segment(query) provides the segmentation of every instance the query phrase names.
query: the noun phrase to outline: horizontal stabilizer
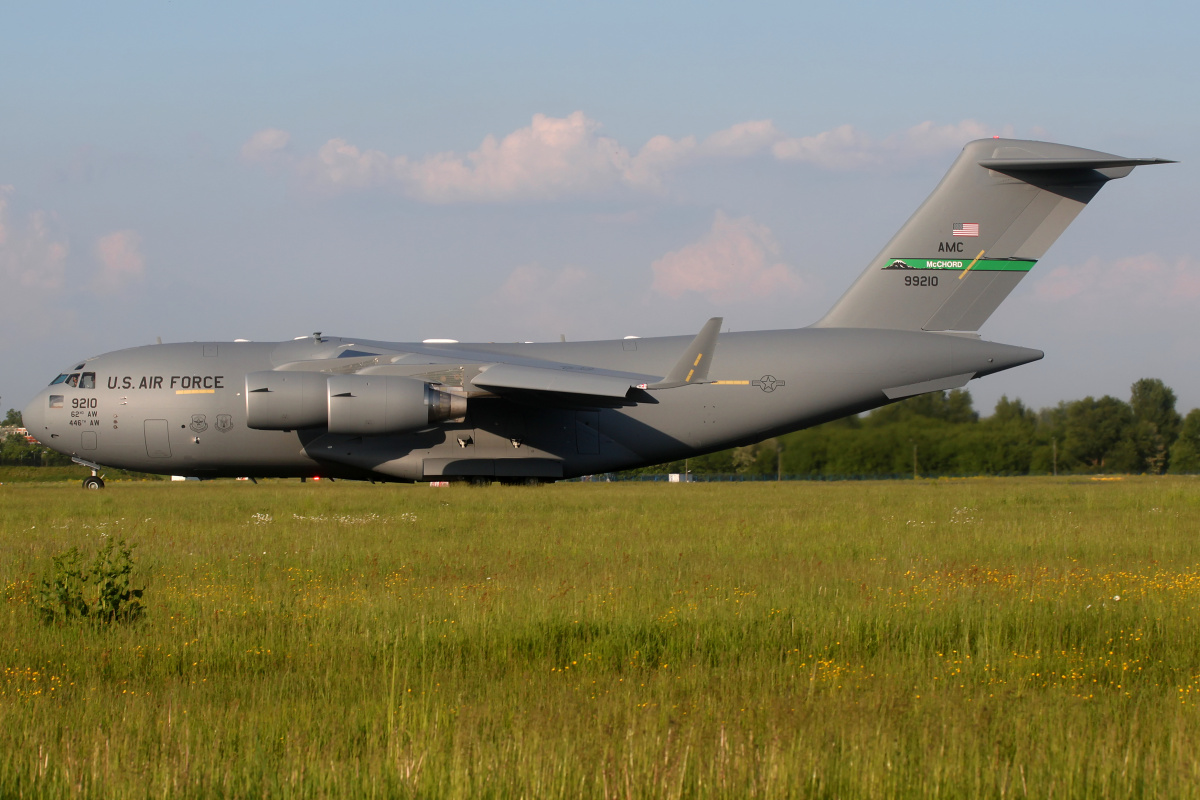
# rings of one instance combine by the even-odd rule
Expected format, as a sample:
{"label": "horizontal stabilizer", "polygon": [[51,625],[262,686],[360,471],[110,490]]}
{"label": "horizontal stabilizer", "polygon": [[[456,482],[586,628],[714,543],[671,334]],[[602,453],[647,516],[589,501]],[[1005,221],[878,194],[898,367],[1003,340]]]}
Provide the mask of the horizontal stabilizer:
{"label": "horizontal stabilizer", "polygon": [[1019,170],[1024,171],[1066,170],[1073,169],[1103,169],[1173,163],[1178,162],[1159,158],[1137,158],[1102,157],[1098,158],[1048,158],[1034,159],[1012,158],[997,158],[983,159],[977,162],[980,166],[999,171]]}

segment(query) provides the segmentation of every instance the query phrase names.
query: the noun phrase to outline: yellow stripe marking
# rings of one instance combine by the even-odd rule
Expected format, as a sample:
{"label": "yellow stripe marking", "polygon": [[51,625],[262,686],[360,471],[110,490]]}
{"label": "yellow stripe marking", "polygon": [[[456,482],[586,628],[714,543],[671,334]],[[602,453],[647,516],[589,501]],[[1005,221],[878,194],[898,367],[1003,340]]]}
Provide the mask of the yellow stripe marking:
{"label": "yellow stripe marking", "polygon": [[963,279],[966,275],[980,259],[984,254],[986,250],[981,250],[975,258],[962,273],[958,276],[959,280]]}
{"label": "yellow stripe marking", "polygon": [[703,356],[702,352],[701,354],[698,354],[694,362],[693,367],[697,367],[700,362]]}
{"label": "yellow stripe marking", "polygon": [[691,370],[690,370],[686,378],[685,379],[685,383],[690,382],[695,370],[693,369]]}
{"label": "yellow stripe marking", "polygon": [[747,380],[718,380],[711,382],[715,385],[749,385],[751,381]]}
{"label": "yellow stripe marking", "polygon": [[175,391],[176,395],[199,394],[215,394],[215,389],[198,389],[188,390],[180,389]]}

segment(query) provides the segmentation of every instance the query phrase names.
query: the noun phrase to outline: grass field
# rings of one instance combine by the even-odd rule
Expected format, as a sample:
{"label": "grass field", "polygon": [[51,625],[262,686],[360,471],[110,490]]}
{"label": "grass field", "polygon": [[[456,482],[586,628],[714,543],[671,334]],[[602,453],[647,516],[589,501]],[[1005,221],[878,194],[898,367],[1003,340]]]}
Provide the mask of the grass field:
{"label": "grass field", "polygon": [[[1173,478],[1035,478],[815,484],[567,484],[531,489],[283,483],[113,484],[100,493],[73,484],[0,486],[0,797],[349,796],[398,797],[1200,797],[1200,482]],[[33,588],[54,555],[74,545],[93,551],[108,536],[133,541],[148,612],[139,624],[44,627],[32,607]]]}
{"label": "grass field", "polygon": [[[73,464],[65,466],[49,466],[41,467],[0,465],[0,485],[19,483],[28,483],[73,481],[79,486],[83,479],[93,473],[89,468]],[[104,469],[103,474],[110,480],[121,480],[158,481],[169,479],[156,475],[146,475],[119,470]]]}

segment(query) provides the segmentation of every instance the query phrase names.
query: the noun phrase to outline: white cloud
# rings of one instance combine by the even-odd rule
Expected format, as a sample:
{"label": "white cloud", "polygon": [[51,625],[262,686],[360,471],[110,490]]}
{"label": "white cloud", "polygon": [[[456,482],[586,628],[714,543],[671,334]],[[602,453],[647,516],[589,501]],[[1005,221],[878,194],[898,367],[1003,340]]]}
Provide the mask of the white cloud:
{"label": "white cloud", "polygon": [[0,186],[0,272],[6,285],[26,290],[59,290],[64,284],[65,263],[69,250],[67,243],[58,239],[52,230],[53,216],[40,210],[30,213],[22,224],[12,221],[9,209],[10,198],[14,192],[13,186]]}
{"label": "white cloud", "polygon": [[830,168],[843,168],[863,166],[875,162],[874,145],[868,136],[848,124],[812,136],[786,139],[776,142],[772,147],[772,153],[781,161],[803,161]]}
{"label": "white cloud", "polygon": [[293,156],[288,132],[271,128],[256,133],[242,146],[242,157],[251,162],[286,163],[315,186],[339,190],[393,187],[423,201],[435,203],[543,200],[575,195],[604,193],[617,189],[658,192],[672,170],[709,159],[734,159],[767,156],[783,161],[807,163],[830,169],[854,169],[930,156],[957,149],[970,140],[988,135],[991,129],[973,119],[942,127],[927,121],[878,141],[849,124],[806,137],[787,137],[770,119],[741,122],[699,141],[694,135],[676,139],[663,135],[652,137],[636,152],[599,133],[601,125],[578,110],[563,118],[535,114],[529,125],[499,138],[488,135],[476,149],[465,154],[446,152],[415,159],[404,155],[392,156],[378,150],[364,150],[341,138],[330,139],[310,156]]}
{"label": "white cloud", "polygon": [[702,153],[706,155],[729,157],[749,157],[766,151],[773,145],[784,137],[771,120],[759,120],[739,123],[729,128],[710,135],[701,146]]}
{"label": "white cloud", "polygon": [[1008,137],[1013,135],[1012,126],[1004,126],[997,131],[977,121],[968,119],[956,124],[939,126],[927,120],[904,131],[876,140],[848,124],[813,136],[781,139],[772,145],[772,151],[776,158],[785,161],[800,161],[832,169],[855,169],[907,161],[954,151],[972,140],[997,135]]}
{"label": "white cloud", "polygon": [[591,329],[596,322],[606,316],[608,294],[592,272],[577,266],[569,265],[559,269],[552,269],[536,264],[516,266],[496,293],[483,299],[481,305],[502,311],[510,326],[519,325],[514,331],[517,335],[546,339],[561,333],[574,333]]}
{"label": "white cloud", "polygon": [[499,298],[506,303],[528,302],[531,297],[540,300],[578,300],[581,293],[588,289],[593,282],[591,274],[580,267],[568,266],[556,271],[548,269],[536,264],[517,266],[498,292]]}
{"label": "white cloud", "polygon": [[491,136],[485,138],[479,149],[464,157],[443,153],[408,165],[405,176],[412,192],[423,199],[439,202],[459,200],[490,201],[509,199],[539,199],[604,189],[631,180],[629,153],[613,139],[597,135],[599,124],[576,111],[563,120],[535,114],[530,126],[518,130],[499,140]]}
{"label": "white cloud", "polygon": [[334,188],[360,188],[395,185],[416,198],[432,203],[544,199],[567,195],[601,191],[614,186],[653,183],[653,175],[635,170],[629,153],[613,139],[598,135],[599,124],[578,111],[562,119],[535,114],[529,126],[516,130],[501,139],[488,135],[477,149],[464,155],[446,152],[411,161],[406,155],[393,157],[377,150],[363,150],[341,139],[330,140],[313,156],[299,160],[297,169],[316,184]]}
{"label": "white cloud", "polygon": [[700,293],[713,302],[745,301],[780,294],[795,295],[805,286],[802,279],[785,264],[779,261],[780,248],[768,228],[747,217],[732,219],[718,210],[710,231],[698,241],[663,256],[652,264],[654,275],[652,289],[673,299],[689,292]]}
{"label": "white cloud", "polygon": [[259,131],[243,144],[241,151],[242,157],[249,161],[261,161],[268,160],[284,152],[288,147],[290,140],[290,133],[279,129],[270,128]]}
{"label": "white cloud", "polygon": [[384,185],[396,178],[398,174],[398,167],[404,165],[404,158],[393,160],[381,152],[373,150],[363,151],[341,139],[332,139],[320,148],[315,156],[303,159],[298,166],[302,175],[316,184],[337,188],[367,188],[378,185]]}
{"label": "white cloud", "polygon": [[145,261],[141,251],[141,237],[133,230],[122,230],[110,233],[98,239],[94,247],[94,252],[102,267],[96,277],[95,287],[103,291],[114,291],[127,284],[131,280],[140,279],[144,273]]}
{"label": "white cloud", "polygon": [[627,183],[633,187],[656,189],[661,187],[663,178],[669,171],[689,163],[710,158],[747,158],[767,153],[773,144],[784,137],[769,119],[740,123],[711,135],[702,142],[691,136],[676,140],[664,135],[652,137],[635,155],[625,176]]}
{"label": "white cloud", "polygon": [[1010,124],[997,129],[972,119],[968,119],[955,124],[939,126],[930,121],[923,122],[883,141],[883,149],[911,158],[924,157],[959,149],[969,141],[996,136],[1011,138],[1014,132]]}
{"label": "white cloud", "polygon": [[1039,301],[1052,304],[1068,302],[1081,310],[1105,313],[1107,322],[1120,318],[1121,309],[1174,309],[1183,306],[1191,308],[1200,296],[1200,261],[1188,256],[1170,260],[1152,253],[1110,261],[1093,258],[1081,264],[1061,266],[1050,271],[1034,285],[1034,297]]}
{"label": "white cloud", "polygon": [[57,219],[53,213],[37,209],[18,218],[12,208],[15,191],[13,186],[0,185],[0,282],[9,301],[0,315],[0,351],[12,350],[17,344],[30,342],[30,337],[53,336],[74,327],[75,312],[64,300],[64,290],[68,285],[68,243],[57,229]]}

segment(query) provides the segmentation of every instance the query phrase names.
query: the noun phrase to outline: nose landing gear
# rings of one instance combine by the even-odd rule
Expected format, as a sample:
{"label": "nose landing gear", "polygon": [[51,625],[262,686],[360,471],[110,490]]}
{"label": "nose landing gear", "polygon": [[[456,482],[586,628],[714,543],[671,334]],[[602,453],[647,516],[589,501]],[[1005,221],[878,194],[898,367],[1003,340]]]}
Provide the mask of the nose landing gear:
{"label": "nose landing gear", "polygon": [[94,490],[103,489],[105,485],[103,478],[98,474],[101,468],[98,464],[81,459],[77,457],[72,457],[72,461],[83,466],[90,468],[92,472],[91,476],[84,479],[81,486],[86,490]]}

